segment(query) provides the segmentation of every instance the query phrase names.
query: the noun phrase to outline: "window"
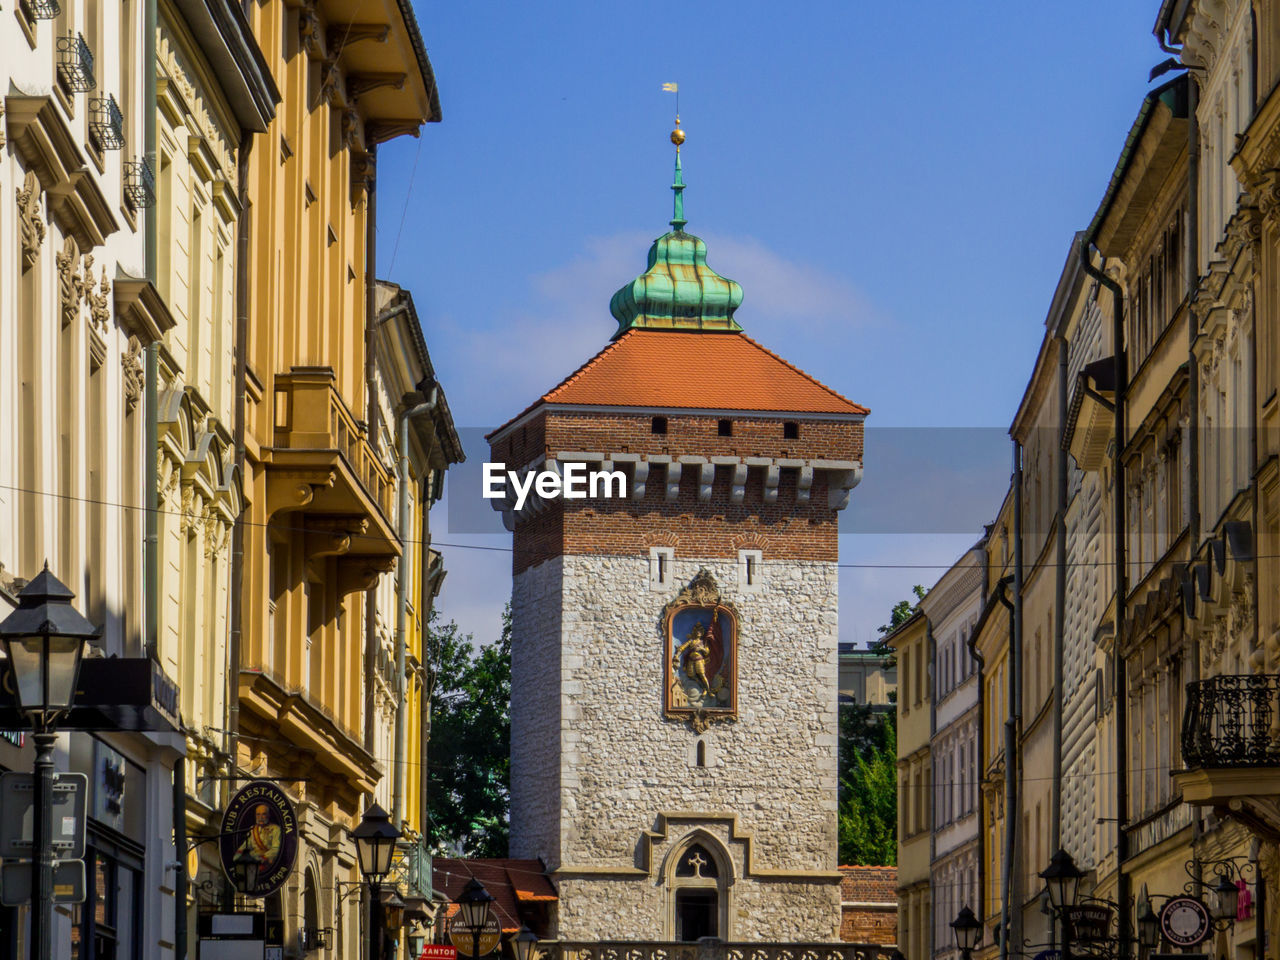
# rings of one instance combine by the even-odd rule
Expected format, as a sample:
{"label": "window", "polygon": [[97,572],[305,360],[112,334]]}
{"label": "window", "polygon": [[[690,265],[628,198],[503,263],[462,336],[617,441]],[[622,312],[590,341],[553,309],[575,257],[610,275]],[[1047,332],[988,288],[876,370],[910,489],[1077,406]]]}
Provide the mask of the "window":
{"label": "window", "polygon": [[718,436],[732,436],[732,421],[728,419],[720,419],[718,422]]}
{"label": "window", "polygon": [[672,567],[674,558],[674,549],[670,547],[650,547],[650,561],[649,584],[651,590],[665,590],[669,589],[673,579]]}
{"label": "window", "polygon": [[797,422],[792,421],[788,421],[783,423],[783,439],[799,439],[799,426]]}
{"label": "window", "polygon": [[657,435],[665,435],[668,431],[668,422],[666,417],[662,416],[653,416],[651,423],[651,433]]}
{"label": "window", "polygon": [[763,588],[764,584],[762,552],[758,550],[740,550],[738,554],[738,583],[740,591],[744,593],[753,593],[760,592]]}

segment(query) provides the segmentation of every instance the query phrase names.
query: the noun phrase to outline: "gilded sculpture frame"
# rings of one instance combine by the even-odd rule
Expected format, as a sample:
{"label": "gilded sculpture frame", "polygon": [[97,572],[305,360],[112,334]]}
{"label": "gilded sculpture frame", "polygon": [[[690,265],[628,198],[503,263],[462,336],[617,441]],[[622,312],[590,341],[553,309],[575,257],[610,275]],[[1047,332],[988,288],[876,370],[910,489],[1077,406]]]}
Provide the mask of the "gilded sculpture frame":
{"label": "gilded sculpture frame", "polygon": [[[703,733],[713,722],[732,722],[736,720],[738,701],[738,656],[740,644],[740,617],[734,604],[722,597],[717,581],[704,567],[680,593],[664,607],[661,625],[664,689],[664,717],[688,722],[695,733]],[[711,610],[711,624],[719,627],[721,648],[719,665],[712,677],[701,676],[708,697],[714,697],[714,704],[691,702],[684,686],[691,679],[687,672],[688,655],[682,663],[681,652],[687,648],[692,638],[678,638],[675,633],[676,618],[683,612]],[[695,650],[694,655],[703,664],[707,660]]]}

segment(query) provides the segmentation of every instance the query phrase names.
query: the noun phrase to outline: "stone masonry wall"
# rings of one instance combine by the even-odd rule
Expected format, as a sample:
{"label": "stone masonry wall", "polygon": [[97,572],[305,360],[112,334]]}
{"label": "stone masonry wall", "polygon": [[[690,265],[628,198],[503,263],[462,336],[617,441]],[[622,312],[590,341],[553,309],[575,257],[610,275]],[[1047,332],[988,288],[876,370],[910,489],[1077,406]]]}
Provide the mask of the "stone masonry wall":
{"label": "stone masonry wall", "polygon": [[510,857],[542,860],[549,870],[560,865],[561,809],[560,805],[561,715],[561,660],[560,656],[562,560],[557,558],[526,571],[514,579],[512,597],[512,670],[511,715],[511,762]]}
{"label": "stone masonry wall", "polygon": [[[512,856],[541,857],[560,874],[559,937],[567,939],[660,939],[671,935],[667,854],[699,826],[719,839],[733,861],[728,938],[833,941],[838,931],[840,897],[835,867],[836,803],[837,571],[833,563],[764,558],[764,589],[750,594],[739,590],[737,560],[685,558],[677,546],[671,593],[650,591],[648,556],[571,555],[517,573],[513,603]],[[713,725],[704,735],[706,767],[695,765],[697,735],[685,721],[663,717],[664,641],[660,631],[663,607],[704,565],[715,575],[724,598],[735,602],[741,617],[738,657],[738,721]],[[658,813],[720,815],[682,817],[653,843],[649,875],[628,879],[584,873],[640,868],[645,832],[656,830]],[[754,871],[785,871],[787,878],[745,876],[746,834],[750,834]],[[559,723],[559,792],[551,796],[554,736]],[[559,799],[558,849],[550,849],[557,805]],[[737,814],[737,840],[731,839],[727,817]]]}

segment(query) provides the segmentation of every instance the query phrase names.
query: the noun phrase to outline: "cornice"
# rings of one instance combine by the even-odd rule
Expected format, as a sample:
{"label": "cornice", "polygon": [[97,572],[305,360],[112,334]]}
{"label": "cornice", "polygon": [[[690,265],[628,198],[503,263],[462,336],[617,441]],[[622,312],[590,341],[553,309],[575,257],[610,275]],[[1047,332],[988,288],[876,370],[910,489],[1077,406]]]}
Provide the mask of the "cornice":
{"label": "cornice", "polygon": [[18,92],[3,99],[8,137],[27,168],[34,171],[48,197],[49,209],[55,220],[76,239],[82,252],[89,252],[100,245],[120,227],[109,204],[76,141],[75,135],[67,125],[50,95],[27,95]]}

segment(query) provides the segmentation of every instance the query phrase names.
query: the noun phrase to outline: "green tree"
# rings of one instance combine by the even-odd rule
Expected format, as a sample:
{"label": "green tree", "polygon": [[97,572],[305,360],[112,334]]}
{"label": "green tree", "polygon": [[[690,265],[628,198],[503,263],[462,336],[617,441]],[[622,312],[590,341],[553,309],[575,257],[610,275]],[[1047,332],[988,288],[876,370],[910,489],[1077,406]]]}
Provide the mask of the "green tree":
{"label": "green tree", "polygon": [[915,602],[905,599],[898,602],[892,609],[889,623],[878,626],[877,631],[882,638],[889,635],[914,615],[919,610],[919,603],[928,591],[921,585],[917,584],[911,588],[915,598]]}
{"label": "green tree", "polygon": [[431,713],[428,783],[429,840],[437,852],[460,850],[465,857],[506,857],[508,844],[509,784],[510,754],[511,621],[509,604],[503,615],[503,626],[499,641],[476,651],[471,634],[461,635],[455,622],[443,623],[434,609],[427,630],[428,688]]}
{"label": "green tree", "polygon": [[896,755],[896,725],[892,711],[875,711],[870,705],[850,704],[841,708],[839,761],[840,770],[838,821],[839,860],[840,864],[896,865],[897,798]]}

